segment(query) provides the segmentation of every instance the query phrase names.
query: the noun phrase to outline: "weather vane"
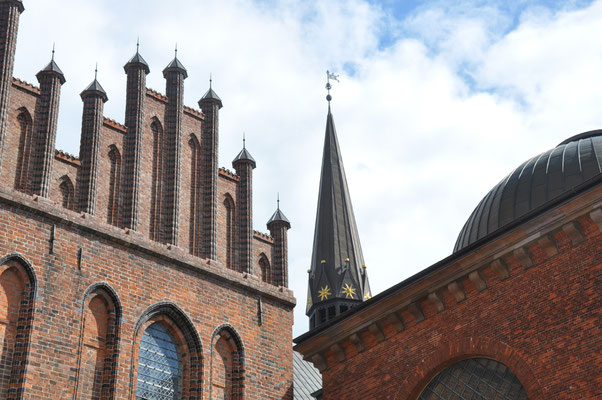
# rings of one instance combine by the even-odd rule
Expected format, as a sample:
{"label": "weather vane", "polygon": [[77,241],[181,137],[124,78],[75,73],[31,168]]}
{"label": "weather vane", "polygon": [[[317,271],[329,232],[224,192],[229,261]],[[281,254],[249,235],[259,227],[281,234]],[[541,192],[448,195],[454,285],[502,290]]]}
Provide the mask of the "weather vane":
{"label": "weather vane", "polygon": [[335,81],[339,82],[338,77],[338,75],[336,75],[327,70],[326,72],[327,74],[327,82],[326,86],[325,86],[328,91],[327,100],[330,104],[332,97],[330,94],[330,91],[332,87],[331,83],[330,82],[331,79]]}

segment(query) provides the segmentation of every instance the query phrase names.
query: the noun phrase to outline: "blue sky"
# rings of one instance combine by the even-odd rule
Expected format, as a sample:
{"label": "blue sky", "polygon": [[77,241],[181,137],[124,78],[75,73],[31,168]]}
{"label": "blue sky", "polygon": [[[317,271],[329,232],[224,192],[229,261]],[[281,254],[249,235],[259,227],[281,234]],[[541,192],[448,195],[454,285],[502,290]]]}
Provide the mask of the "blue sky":
{"label": "blue sky", "polygon": [[[207,88],[209,73],[214,75],[213,87],[225,103],[220,115],[220,165],[228,168],[241,147],[242,132],[246,132],[248,148],[257,162],[254,178],[254,226],[262,231],[274,210],[276,193],[280,192],[282,209],[293,224],[289,236],[290,284],[300,305],[306,304],[306,271],[310,260],[326,112],[325,70],[340,73],[340,83],[335,83],[332,106],[372,290],[377,293],[449,255],[462,225],[487,191],[524,160],[550,148],[569,136],[602,126],[602,1],[391,1],[337,0],[325,1],[181,0],[176,3],[157,0],[53,0],[25,0],[26,11],[22,14],[14,75],[36,84],[35,74],[48,62],[53,41],[57,46],[56,60],[68,79],[62,89],[57,147],[78,154],[82,106],[79,94],[93,79],[95,62],[99,62],[99,79],[108,94],[105,115],[123,123],[126,78],[122,67],[135,51],[136,36],[140,36],[141,52],[151,67],[148,86],[163,93],[165,84],[161,71],[170,62],[177,41],[180,59],[189,71],[184,93],[186,105],[194,107]],[[295,310],[295,336],[304,332],[308,325],[302,305]]]}

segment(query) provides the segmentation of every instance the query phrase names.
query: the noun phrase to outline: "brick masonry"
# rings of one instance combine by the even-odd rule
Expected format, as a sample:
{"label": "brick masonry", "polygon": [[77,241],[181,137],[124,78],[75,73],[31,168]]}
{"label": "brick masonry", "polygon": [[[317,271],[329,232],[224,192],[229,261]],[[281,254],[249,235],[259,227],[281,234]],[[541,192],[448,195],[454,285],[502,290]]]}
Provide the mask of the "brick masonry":
{"label": "brick masonry", "polygon": [[[230,232],[244,232],[248,237],[228,236],[228,212],[237,213],[241,176],[217,167],[219,105],[212,100],[202,102],[202,112],[182,104],[183,78],[167,76],[167,97],[146,87],[146,69],[141,64],[127,65],[126,125],[102,116],[104,97],[83,95],[81,159],[54,149],[60,89],[64,79],[55,72],[39,73],[40,88],[12,77],[10,72],[5,90],[0,79],[0,118],[4,103],[6,108],[0,187],[0,337],[5,346],[0,361],[0,398],[55,399],[76,398],[133,399],[136,394],[138,345],[146,327],[160,321],[171,331],[181,349],[183,370],[182,393],[186,399],[210,399],[210,393],[228,393],[232,399],[292,399],[292,331],[294,299],[283,278],[267,278],[260,272],[283,262],[274,260],[274,246],[286,246],[286,234],[277,238],[253,230],[250,214],[244,231],[239,230],[237,218],[230,218]],[[0,46],[10,50],[0,54],[2,65],[13,65],[18,18],[13,1],[0,1]],[[227,254],[239,254],[236,245],[245,239],[249,266],[242,272],[228,267]],[[155,199],[161,203],[159,237],[152,241],[150,219]],[[163,133],[161,160],[154,159],[153,125]],[[248,180],[244,190],[250,205],[252,181]],[[153,198],[153,178],[159,186],[159,197]],[[152,170],[157,164],[165,167],[160,171]],[[236,205],[229,212],[226,204]]]}
{"label": "brick masonry", "polygon": [[374,301],[325,330],[303,340],[295,347],[323,371],[323,399],[416,399],[434,376],[457,361],[472,357],[492,358],[506,365],[520,380],[531,400],[600,398],[602,383],[599,367],[602,363],[602,331],[600,320],[602,261],[602,211],[601,207],[602,189],[599,185],[588,192],[461,257],[442,263],[441,267],[426,277]]}

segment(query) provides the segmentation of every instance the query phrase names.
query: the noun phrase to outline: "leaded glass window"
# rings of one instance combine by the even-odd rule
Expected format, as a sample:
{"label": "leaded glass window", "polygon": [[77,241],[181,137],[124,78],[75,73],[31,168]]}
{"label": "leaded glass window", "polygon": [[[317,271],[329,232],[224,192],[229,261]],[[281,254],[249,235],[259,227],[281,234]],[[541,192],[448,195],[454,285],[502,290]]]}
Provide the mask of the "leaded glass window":
{"label": "leaded glass window", "polygon": [[138,362],[138,373],[136,397],[137,400],[175,400],[180,399],[181,393],[181,384],[182,368],[181,357],[179,349],[175,339],[164,324],[160,322],[156,322],[148,327],[141,338]]}
{"label": "leaded glass window", "polygon": [[429,383],[420,396],[418,400],[520,400],[528,400],[527,394],[517,377],[504,365],[494,360],[482,358],[473,358],[461,361],[447,368],[441,372]]}

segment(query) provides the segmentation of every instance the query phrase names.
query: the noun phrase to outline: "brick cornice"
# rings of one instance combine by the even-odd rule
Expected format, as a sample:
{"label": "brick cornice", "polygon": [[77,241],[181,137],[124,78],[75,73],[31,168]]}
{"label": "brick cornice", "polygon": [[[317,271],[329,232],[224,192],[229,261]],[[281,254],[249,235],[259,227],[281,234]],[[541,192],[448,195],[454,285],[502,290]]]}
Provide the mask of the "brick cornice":
{"label": "brick cornice", "polygon": [[167,261],[166,266],[170,264],[183,268],[195,274],[206,276],[239,288],[251,294],[259,295],[272,300],[286,307],[295,307],[296,301],[292,291],[284,287],[277,287],[264,283],[257,279],[250,279],[249,274],[244,274],[228,269],[218,261],[199,258],[191,255],[186,250],[173,246],[167,246],[153,241],[134,231],[118,228],[107,224],[98,218],[84,213],[79,214],[56,206],[53,202],[45,198],[37,196],[32,196],[1,186],[0,191],[0,204],[6,205],[20,209],[47,219],[52,223],[60,224],[66,227],[92,233],[97,236],[119,245],[125,246],[129,249],[143,253]]}
{"label": "brick cornice", "polygon": [[[558,251],[553,238],[554,234],[561,232],[567,236],[573,247],[585,240],[579,228],[579,221],[590,218],[602,231],[602,186],[598,185],[577,197],[534,218],[473,250],[459,257],[443,260],[443,265],[434,265],[435,269],[419,279],[412,281],[413,277],[408,279],[409,283],[383,297],[377,297],[363,304],[362,308],[343,315],[331,325],[315,333],[310,332],[295,339],[295,350],[303,354],[306,360],[328,360],[334,344],[350,343],[355,346],[357,351],[364,351],[364,343],[361,349],[357,346],[357,338],[368,332],[373,334],[375,324],[388,323],[397,318],[399,313],[406,311],[410,312],[418,322],[425,318],[419,305],[427,300],[434,308],[443,311],[439,291],[448,289],[454,296],[458,304],[466,299],[466,295],[459,282],[468,279],[479,292],[488,289],[488,283],[481,272],[489,268],[495,271],[500,281],[496,281],[491,284],[503,284],[510,274],[505,261],[510,258],[517,260],[524,269],[534,268],[535,272],[538,264],[529,250],[535,246],[542,251],[546,260],[557,255]],[[328,366],[324,363],[315,366],[323,370]]]}

